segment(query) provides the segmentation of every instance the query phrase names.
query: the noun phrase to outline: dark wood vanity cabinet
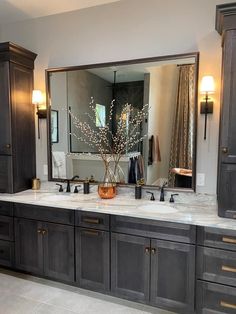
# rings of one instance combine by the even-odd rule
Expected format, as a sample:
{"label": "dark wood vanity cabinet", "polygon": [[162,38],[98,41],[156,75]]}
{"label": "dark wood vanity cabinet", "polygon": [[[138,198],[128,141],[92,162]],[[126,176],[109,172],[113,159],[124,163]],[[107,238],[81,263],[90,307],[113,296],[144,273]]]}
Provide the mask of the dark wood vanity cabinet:
{"label": "dark wood vanity cabinet", "polygon": [[[195,227],[193,226],[155,221],[135,218],[118,216],[111,216],[111,227],[112,231],[117,231],[111,233],[111,292],[118,296],[144,303],[148,303],[154,306],[170,310],[179,313],[194,313],[195,279],[195,248],[194,241]],[[116,233],[119,230],[125,231],[126,234]],[[163,237],[170,241],[162,240]],[[175,242],[176,239],[183,242]]]}
{"label": "dark wood vanity cabinet", "polygon": [[[59,210],[51,208],[39,206],[38,211],[36,206],[32,206],[31,213],[29,210],[30,205],[25,205],[25,209],[23,204],[15,204],[15,213],[18,217],[15,218],[15,268],[21,270],[37,275],[43,275],[50,278],[67,282],[74,282],[74,226],[69,224],[70,219],[64,218],[64,225],[61,217],[68,217],[68,212],[75,213],[71,211],[60,209]],[[41,218],[45,221],[37,220],[40,215],[41,210],[42,214]],[[61,223],[54,223],[58,221]],[[23,216],[29,216],[26,218]]]}
{"label": "dark wood vanity cabinet", "polygon": [[109,233],[110,225],[110,216],[106,214],[90,212],[76,211],[75,216],[76,232],[75,236],[76,268],[76,281],[80,287],[102,292],[108,292],[110,289],[110,231]]}
{"label": "dark wood vanity cabinet", "polygon": [[235,313],[236,309],[236,230],[229,230],[206,227],[199,227],[197,235],[197,272],[196,276],[197,280],[197,295],[196,300],[197,310],[197,314],[226,313]]}
{"label": "dark wood vanity cabinet", "polygon": [[194,313],[195,283],[195,246],[187,244],[151,239],[151,290],[150,299],[152,305],[164,308],[179,313]]}
{"label": "dark wood vanity cabinet", "polygon": [[221,109],[220,133],[219,146],[218,182],[218,194],[219,216],[236,219],[236,122],[235,124],[236,118],[236,2],[223,5],[218,5],[216,9],[216,29],[222,36],[223,59],[222,60],[222,86]]}
{"label": "dark wood vanity cabinet", "polygon": [[0,266],[13,267],[14,265],[14,232],[13,213],[13,205],[12,203],[4,202],[0,201]]}
{"label": "dark wood vanity cabinet", "polygon": [[42,227],[42,223],[35,220],[31,220],[19,218],[15,218],[15,265],[17,269],[32,273],[32,274],[41,275],[43,274],[43,248],[42,237],[39,232]]}
{"label": "dark wood vanity cabinet", "polygon": [[80,228],[76,227],[76,270],[76,281],[80,287],[97,291],[102,292],[106,292],[110,290],[110,236],[109,232],[100,230]]}
{"label": "dark wood vanity cabinet", "polygon": [[7,42],[5,43],[0,43],[0,113],[0,167],[0,192],[15,193],[27,189],[31,187],[31,180],[35,175],[36,171],[35,162],[35,144],[34,109],[32,102],[33,76],[34,61],[37,55],[12,43]]}
{"label": "dark wood vanity cabinet", "polygon": [[150,290],[150,239],[131,235],[112,233],[111,236],[111,290],[114,295],[143,303],[149,302]]}

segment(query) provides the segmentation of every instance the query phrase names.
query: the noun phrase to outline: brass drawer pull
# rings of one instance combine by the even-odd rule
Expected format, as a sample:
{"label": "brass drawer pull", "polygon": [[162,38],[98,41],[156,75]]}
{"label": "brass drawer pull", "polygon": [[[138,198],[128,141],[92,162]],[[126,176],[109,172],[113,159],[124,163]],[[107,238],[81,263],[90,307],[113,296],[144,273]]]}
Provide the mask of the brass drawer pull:
{"label": "brass drawer pull", "polygon": [[98,218],[83,218],[82,221],[86,223],[93,224],[99,224],[100,222]]}
{"label": "brass drawer pull", "polygon": [[81,232],[85,235],[99,236],[99,232],[90,230],[86,230]]}
{"label": "brass drawer pull", "polygon": [[222,301],[220,302],[220,306],[225,308],[236,309],[236,304],[226,303],[228,302]]}
{"label": "brass drawer pull", "polygon": [[152,248],[151,251],[153,255],[156,253],[156,248]]}
{"label": "brass drawer pull", "polygon": [[222,271],[224,271],[236,273],[236,268],[232,267],[226,266],[223,265],[222,267]]}
{"label": "brass drawer pull", "polygon": [[223,237],[222,240],[223,242],[227,243],[236,244],[236,239],[227,237]]}

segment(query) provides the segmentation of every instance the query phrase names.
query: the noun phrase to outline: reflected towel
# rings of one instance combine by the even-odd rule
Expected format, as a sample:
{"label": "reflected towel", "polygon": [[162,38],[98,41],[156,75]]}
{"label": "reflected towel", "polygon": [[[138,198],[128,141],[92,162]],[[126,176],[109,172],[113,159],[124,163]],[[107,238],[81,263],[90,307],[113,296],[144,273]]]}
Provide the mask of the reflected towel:
{"label": "reflected towel", "polygon": [[153,135],[149,138],[149,142],[148,157],[148,165],[152,165],[154,160],[153,156],[154,154],[154,137]]}
{"label": "reflected towel", "polygon": [[58,178],[66,178],[66,157],[65,152],[61,151],[54,151],[52,152],[53,162],[53,177]]}
{"label": "reflected towel", "polygon": [[161,155],[160,148],[159,137],[160,136],[156,135],[156,144],[155,142],[156,146],[155,144],[156,156],[156,160],[159,162],[161,162]]}

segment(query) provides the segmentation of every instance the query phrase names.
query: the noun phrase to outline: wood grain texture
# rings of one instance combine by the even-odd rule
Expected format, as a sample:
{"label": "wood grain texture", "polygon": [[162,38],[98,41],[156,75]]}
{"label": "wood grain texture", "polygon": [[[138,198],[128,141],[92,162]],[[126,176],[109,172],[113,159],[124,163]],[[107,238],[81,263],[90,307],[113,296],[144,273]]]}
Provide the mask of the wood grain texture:
{"label": "wood grain texture", "polygon": [[76,239],[75,237],[76,244],[76,280],[79,286],[83,288],[94,290],[101,292],[108,292],[110,289],[110,236],[109,232],[93,229],[80,228],[76,227]]}

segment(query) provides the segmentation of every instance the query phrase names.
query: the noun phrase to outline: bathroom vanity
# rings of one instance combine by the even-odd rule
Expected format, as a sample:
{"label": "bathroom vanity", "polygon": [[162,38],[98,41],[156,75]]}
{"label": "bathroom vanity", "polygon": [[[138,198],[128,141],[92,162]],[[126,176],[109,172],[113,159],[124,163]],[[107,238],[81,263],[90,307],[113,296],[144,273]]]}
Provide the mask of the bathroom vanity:
{"label": "bathroom vanity", "polygon": [[183,201],[174,204],[154,202],[147,200],[134,200],[131,194],[121,194],[115,199],[106,201],[98,199],[96,192],[88,195],[50,192],[34,192],[30,190],[12,195],[0,195],[0,264],[5,267],[77,286],[165,309],[178,313],[216,313],[234,313],[236,306],[236,228],[235,221],[218,217],[216,206],[209,201],[207,207],[203,196],[191,194]]}

